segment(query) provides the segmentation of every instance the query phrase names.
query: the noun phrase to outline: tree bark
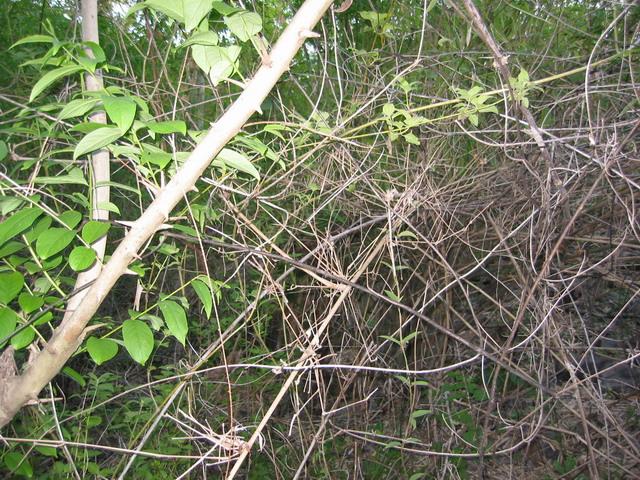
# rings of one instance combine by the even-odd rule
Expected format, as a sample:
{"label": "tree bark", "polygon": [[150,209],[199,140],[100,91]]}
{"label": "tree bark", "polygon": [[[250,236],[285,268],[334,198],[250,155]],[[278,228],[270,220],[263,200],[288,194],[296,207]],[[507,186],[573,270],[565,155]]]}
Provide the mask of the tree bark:
{"label": "tree bark", "polygon": [[295,54],[307,38],[313,35],[311,30],[331,4],[333,0],[306,0],[279,39],[270,54],[270,61],[263,63],[238,99],[220,119],[212,125],[208,133],[196,147],[182,167],[161,191],[153,202],[133,225],[78,306],[59,326],[46,346],[34,359],[23,374],[12,379],[5,395],[0,400],[0,427],[6,425],[24,404],[37,397],[39,393],[62,368],[82,342],[86,326],[119,277],[123,274],[130,262],[136,258],[143,245],[168,218],[170,213],[177,204],[195,184],[207,167],[228,141],[232,139],[261,104],[282,74],[286,72]]}

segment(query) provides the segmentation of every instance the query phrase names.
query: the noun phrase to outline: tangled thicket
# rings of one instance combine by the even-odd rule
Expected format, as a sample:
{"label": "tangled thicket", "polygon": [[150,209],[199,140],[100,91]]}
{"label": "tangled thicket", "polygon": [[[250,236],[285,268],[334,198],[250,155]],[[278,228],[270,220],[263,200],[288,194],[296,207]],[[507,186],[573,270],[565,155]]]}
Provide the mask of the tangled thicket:
{"label": "tangled thicket", "polygon": [[[306,49],[246,131],[257,136],[270,121],[280,126],[265,141],[284,163],[264,163],[261,183],[226,182],[211,175],[203,179],[196,208],[182,217],[206,218],[201,240],[170,231],[161,238],[179,252],[151,270],[141,298],[144,306],[203,271],[222,283],[212,321],[200,316],[195,295],[191,317],[201,333],[187,347],[163,348],[153,357],[154,377],[122,359],[117,364],[132,370],[108,384],[113,392],[198,368],[198,373],[132,391],[97,406],[86,396],[70,396],[71,423],[84,408],[114,418],[102,444],[152,448],[167,458],[187,451],[203,461],[181,460],[202,472],[225,471],[256,428],[260,432],[247,474],[277,478],[396,478],[424,472],[426,478],[529,478],[550,475],[633,478],[640,469],[639,418],[638,414],[640,313],[638,196],[639,188],[638,8],[631,2],[476,2],[490,37],[482,36],[463,2],[437,3],[425,16],[422,2],[394,2],[387,32],[378,33],[357,11],[370,8],[355,2],[347,13],[329,13],[318,30],[323,36]],[[170,104],[196,128],[230,103],[238,92],[234,85],[211,91],[195,70],[187,70],[183,84],[170,83],[162,38],[149,36],[153,81],[108,79],[135,89],[162,113]],[[102,313],[118,317],[131,308],[133,279],[125,279],[113,292]],[[139,416],[143,422],[124,434],[113,411]],[[152,470],[164,460],[139,457],[131,468]],[[123,468],[131,456],[103,455],[103,464]],[[121,25],[121,46],[130,33]],[[501,61],[512,78],[501,76]],[[187,438],[176,447],[171,437]],[[294,382],[279,394],[287,378]]]}

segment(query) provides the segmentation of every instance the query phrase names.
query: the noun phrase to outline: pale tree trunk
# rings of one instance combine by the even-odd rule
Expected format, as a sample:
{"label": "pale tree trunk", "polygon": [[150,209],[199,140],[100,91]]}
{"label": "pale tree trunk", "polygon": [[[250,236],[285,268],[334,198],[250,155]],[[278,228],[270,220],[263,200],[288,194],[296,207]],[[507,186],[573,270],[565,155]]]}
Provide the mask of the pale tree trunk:
{"label": "pale tree trunk", "polygon": [[[108,184],[110,177],[110,158],[108,149],[103,149],[91,155],[90,169],[92,193],[91,198],[91,219],[107,221],[109,217],[109,211],[99,207],[110,200],[110,190]],[[83,41],[90,41],[99,44],[99,38],[97,16],[97,0],[82,0],[81,6],[82,26],[82,35]],[[102,269],[102,263],[106,247],[107,237],[105,236],[91,244],[97,255],[97,260],[91,268],[79,274],[76,280],[75,288],[77,289],[95,280],[99,275]],[[95,74],[86,73],[85,78],[86,91],[99,91],[103,89],[102,72],[96,69]],[[63,323],[71,317],[86,295],[87,291],[85,290],[71,297],[66,307]],[[90,120],[95,123],[107,124],[107,119],[105,111],[100,111],[91,115]],[[93,52],[88,47],[85,52],[93,59]]]}
{"label": "pale tree trunk", "polygon": [[39,393],[60,370],[83,341],[86,326],[119,277],[124,273],[130,263],[138,256],[143,245],[168,218],[170,213],[176,205],[195,184],[207,167],[228,141],[232,139],[261,104],[280,77],[288,70],[291,61],[307,37],[314,36],[311,30],[331,4],[333,0],[306,0],[279,39],[267,59],[258,70],[241,95],[221,118],[212,125],[208,133],[196,147],[182,167],[159,193],[153,202],[133,225],[82,300],[56,330],[47,345],[33,360],[22,375],[11,378],[0,401],[0,426],[6,425],[24,404],[36,398]]}

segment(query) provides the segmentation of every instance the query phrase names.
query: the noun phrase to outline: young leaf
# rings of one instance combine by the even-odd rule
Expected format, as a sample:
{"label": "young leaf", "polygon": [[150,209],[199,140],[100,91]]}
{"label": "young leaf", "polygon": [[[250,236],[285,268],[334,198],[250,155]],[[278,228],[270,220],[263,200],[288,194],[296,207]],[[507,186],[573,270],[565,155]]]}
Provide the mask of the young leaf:
{"label": "young leaf", "polygon": [[32,326],[28,326],[28,327],[18,333],[11,338],[11,345],[17,350],[19,350],[26,347],[32,343],[35,337],[36,331]]}
{"label": "young leaf", "polygon": [[65,228],[50,228],[39,235],[36,242],[36,252],[42,260],[46,260],[64,249],[72,242],[76,235],[75,231],[69,230]]}
{"label": "young leaf", "polygon": [[0,274],[0,301],[6,305],[10,303],[20,292],[24,285],[24,278],[22,274],[18,272],[12,272],[10,273],[4,273]]}
{"label": "young leaf", "polygon": [[148,0],[144,2],[146,6],[150,7],[155,10],[163,13],[171,18],[180,22],[184,22],[184,3],[189,3],[179,0]]}
{"label": "young leaf", "polygon": [[115,341],[108,339],[102,339],[92,336],[87,341],[86,347],[89,354],[94,362],[98,365],[100,365],[114,357],[118,351],[118,345]]}
{"label": "young leaf", "polygon": [[242,172],[247,173],[260,181],[260,175],[258,171],[244,155],[236,151],[230,149],[224,148],[220,152],[214,161],[214,164],[219,163],[238,170]]}
{"label": "young leaf", "polygon": [[147,324],[139,320],[128,319],[123,323],[122,332],[125,347],[133,359],[137,362],[143,365],[149,357],[153,349],[154,344],[153,335]]}
{"label": "young leaf", "polygon": [[91,248],[86,247],[82,246],[78,246],[73,249],[69,256],[69,264],[72,269],[77,272],[83,271],[92,266],[95,261],[96,257],[96,252]]}
{"label": "young leaf", "polygon": [[66,105],[64,107],[58,115],[58,119],[63,120],[80,116],[84,115],[88,112],[97,104],[99,100],[95,98],[88,99],[78,99],[71,101]]}
{"label": "young leaf", "polygon": [[18,235],[31,226],[36,219],[42,214],[42,210],[36,207],[24,209],[16,213],[0,224],[0,245],[2,245],[5,241]]}
{"label": "young leaf", "polygon": [[110,224],[105,222],[95,221],[88,221],[83,227],[82,232],[82,236],[83,240],[89,244],[91,244],[106,234],[110,228]]}
{"label": "young leaf", "polygon": [[82,214],[79,212],[73,210],[69,210],[62,213],[58,218],[59,221],[71,229],[75,228],[82,219]]}
{"label": "young leaf", "polygon": [[196,32],[187,40],[181,45],[181,49],[182,48],[192,45],[197,45],[214,46],[218,45],[219,40],[218,36],[215,32],[211,31],[205,31],[203,32]]}
{"label": "young leaf", "polygon": [[167,326],[171,334],[184,346],[185,344],[186,336],[188,332],[188,325],[184,309],[178,304],[175,301],[165,300],[159,303],[159,307],[161,311]]}
{"label": "young leaf", "polygon": [[22,453],[18,452],[9,452],[4,455],[3,459],[4,463],[7,468],[11,473],[19,476],[23,476],[29,478],[33,478],[33,469],[28,459]]}
{"label": "young leaf", "polygon": [[228,17],[224,17],[224,21],[233,34],[237,36],[240,40],[244,42],[261,31],[262,29],[262,19],[257,13],[253,12],[242,11]]}
{"label": "young leaf", "polygon": [[203,305],[204,310],[207,317],[209,319],[212,311],[213,299],[211,291],[205,280],[194,279],[191,283],[191,285]]}
{"label": "young leaf", "polygon": [[44,298],[40,296],[35,296],[23,291],[18,298],[18,302],[22,310],[26,315],[40,308],[44,303]]}
{"label": "young leaf", "polygon": [[82,375],[71,367],[64,367],[61,372],[79,384],[80,386],[85,387],[86,385],[86,381]]}
{"label": "young leaf", "polygon": [[39,35],[31,35],[23,38],[14,43],[9,49],[13,49],[15,47],[23,44],[38,43],[52,43],[56,40],[54,37],[47,35]]}
{"label": "young leaf", "polygon": [[30,95],[29,102],[31,102],[46,89],[46,88],[59,79],[77,72],[84,70],[84,67],[77,65],[69,65],[47,72],[34,86]]}
{"label": "young leaf", "polygon": [[116,124],[123,133],[126,133],[133,123],[136,111],[136,103],[125,97],[103,96],[102,98],[105,109],[112,122]]}
{"label": "young leaf", "polygon": [[184,16],[185,28],[187,32],[192,30],[197,27],[202,20],[212,10],[212,4],[211,0],[190,0],[184,2]]}
{"label": "young leaf", "polygon": [[73,158],[75,160],[80,156],[97,150],[112,143],[122,136],[124,132],[118,128],[110,127],[101,127],[86,135],[77,145],[74,151]]}
{"label": "young leaf", "polygon": [[186,122],[179,120],[174,121],[152,122],[147,122],[147,127],[152,131],[159,134],[163,134],[180,133],[185,135],[187,131]]}
{"label": "young leaf", "polygon": [[84,177],[83,173],[81,169],[77,167],[72,167],[66,175],[60,175],[52,177],[37,177],[34,179],[34,183],[43,184],[51,184],[55,185],[66,184],[77,184],[81,185],[88,186],[87,182]]}

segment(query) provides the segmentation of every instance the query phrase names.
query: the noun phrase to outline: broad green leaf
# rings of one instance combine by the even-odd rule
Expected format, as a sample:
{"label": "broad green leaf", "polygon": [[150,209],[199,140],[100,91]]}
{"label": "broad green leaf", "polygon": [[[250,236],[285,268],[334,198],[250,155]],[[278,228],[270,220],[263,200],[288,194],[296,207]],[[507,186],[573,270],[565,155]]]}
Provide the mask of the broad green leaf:
{"label": "broad green leaf", "polygon": [[92,336],[87,341],[86,345],[88,353],[96,364],[100,365],[114,357],[118,351],[118,345],[115,341],[108,339],[102,339]]}
{"label": "broad green leaf", "polygon": [[45,456],[52,457],[56,457],[57,459],[57,449],[56,447],[46,446],[35,446],[35,450],[41,454]]}
{"label": "broad green leaf", "polygon": [[23,476],[29,478],[33,478],[33,469],[28,459],[22,453],[18,452],[9,452],[4,455],[3,461],[5,465],[10,472],[16,475]]}
{"label": "broad green leaf", "polygon": [[213,299],[211,291],[205,280],[194,279],[191,283],[191,285],[203,305],[204,310],[206,314],[207,318],[210,318],[212,310],[213,303]]}
{"label": "broad green leaf", "polygon": [[133,359],[137,362],[144,365],[153,350],[154,342],[153,335],[147,324],[139,320],[128,319],[123,323],[122,332],[125,347]]}
{"label": "broad green leaf", "polygon": [[135,116],[137,104],[133,101],[125,97],[103,96],[102,98],[105,109],[111,121],[116,124],[123,133],[126,133],[133,123]]}
{"label": "broad green leaf", "polygon": [[215,1],[211,3],[214,10],[223,15],[229,15],[240,10],[234,7],[230,6],[224,2],[220,1]]}
{"label": "broad green leaf", "polygon": [[7,156],[9,152],[7,144],[4,141],[0,140],[0,161],[1,161]]}
{"label": "broad green leaf", "polygon": [[88,186],[88,184],[81,169],[77,167],[72,167],[66,175],[62,175],[51,177],[37,177],[34,179],[34,183],[43,184],[51,184],[55,185],[64,184],[76,184],[81,185]]}
{"label": "broad green leaf", "polygon": [[24,209],[16,213],[0,224],[0,246],[9,239],[18,235],[31,226],[36,219],[42,214],[42,210],[37,207],[33,207]]}
{"label": "broad green leaf", "polygon": [[209,74],[213,84],[216,85],[230,77],[235,69],[235,63],[241,51],[240,47],[236,46],[223,47],[213,46],[193,45],[191,48],[193,58],[196,63],[205,73]]}
{"label": "broad green leaf", "polygon": [[105,222],[95,221],[94,220],[88,222],[83,226],[82,231],[82,236],[83,240],[89,244],[91,244],[106,234],[110,228],[110,224]]}
{"label": "broad green leaf", "polygon": [[84,70],[84,67],[77,65],[66,65],[68,66],[61,67],[48,72],[34,85],[30,95],[29,102],[31,102],[49,86],[61,78],[78,72]]}
{"label": "broad green leaf", "polygon": [[7,307],[0,307],[0,341],[10,335],[15,331],[19,318],[17,314],[11,309]]}
{"label": "broad green leaf", "polygon": [[79,246],[74,248],[70,254],[68,259],[70,267],[75,271],[78,272],[85,270],[93,265],[95,261],[96,257],[96,252],[91,248],[86,247],[82,246]]}
{"label": "broad green leaf", "polygon": [[75,238],[76,232],[65,228],[50,228],[39,235],[36,241],[36,252],[41,259],[45,260],[53,256],[66,248],[73,240]]}
{"label": "broad green leaf", "polygon": [[69,210],[62,213],[58,218],[59,221],[71,229],[75,228],[82,219],[82,214],[79,212],[73,210]]}
{"label": "broad green leaf", "polygon": [[44,298],[40,296],[35,296],[26,292],[22,292],[18,298],[18,302],[22,310],[25,314],[29,314],[38,309],[44,304]]}
{"label": "broad green leaf", "polygon": [[27,231],[24,235],[24,239],[31,245],[38,237],[42,233],[50,227],[52,223],[52,217],[46,216],[39,220],[34,227]]}
{"label": "broad green leaf", "polygon": [[220,152],[214,161],[214,163],[219,162],[227,166],[248,174],[260,181],[260,175],[258,171],[244,155],[236,151],[224,148]]}
{"label": "broad green leaf", "polygon": [[159,134],[163,134],[180,133],[185,135],[187,131],[186,122],[179,120],[174,121],[150,122],[146,124],[149,129],[154,132]]}
{"label": "broad green leaf", "polygon": [[384,115],[390,117],[395,111],[396,110],[394,105],[391,103],[387,103],[383,105],[382,111]]}
{"label": "broad green leaf", "polygon": [[163,13],[171,18],[180,22],[184,22],[184,18],[183,1],[179,0],[145,0],[145,5],[155,10]]}
{"label": "broad green leaf", "polygon": [[98,203],[97,208],[100,210],[105,210],[120,215],[120,210],[114,203],[106,201],[108,202],[102,202]]}
{"label": "broad green leaf", "polygon": [[9,273],[0,273],[0,302],[8,305],[20,292],[24,285],[24,278],[22,274],[18,272],[13,272]]}
{"label": "broad green leaf", "polygon": [[18,333],[12,337],[10,342],[13,347],[17,350],[24,348],[31,344],[35,338],[36,334],[36,330],[32,326],[28,326],[28,327]]}
{"label": "broad green leaf", "polygon": [[161,169],[163,169],[170,163],[172,159],[172,154],[165,152],[158,152],[145,150],[140,156],[140,160],[141,164],[145,164],[150,163],[157,166]]}
{"label": "broad green leaf", "polygon": [[99,100],[95,98],[90,98],[88,99],[78,99],[70,101],[61,111],[58,115],[58,119],[63,120],[80,116],[84,115],[88,112],[97,104]]}
{"label": "broad green leaf", "polygon": [[108,127],[102,127],[86,135],[77,145],[74,151],[73,158],[75,160],[80,156],[95,151],[112,143],[121,137],[124,133],[120,128]]}
{"label": "broad green leaf", "polygon": [[241,41],[245,42],[262,30],[262,19],[257,13],[253,12],[241,11],[243,12],[236,13],[228,17],[224,17],[224,21],[233,34],[237,36]]}
{"label": "broad green leaf", "polygon": [[203,18],[205,18],[212,9],[212,4],[211,0],[184,0],[183,5],[184,12],[183,10],[185,28],[188,33],[199,25]]}
{"label": "broad green leaf", "polygon": [[37,34],[35,35],[31,35],[23,38],[14,43],[9,49],[13,49],[15,47],[23,44],[38,43],[53,43],[56,39],[49,35],[41,35]]}
{"label": "broad green leaf", "polygon": [[190,36],[180,47],[183,48],[191,45],[195,45],[214,46],[218,45],[219,40],[218,36],[215,32],[211,31],[205,31],[203,32],[197,32]]}
{"label": "broad green leaf", "polygon": [[165,322],[171,334],[183,345],[185,345],[186,336],[188,332],[188,325],[184,309],[178,304],[175,301],[165,300],[159,303],[159,307],[162,313]]}

